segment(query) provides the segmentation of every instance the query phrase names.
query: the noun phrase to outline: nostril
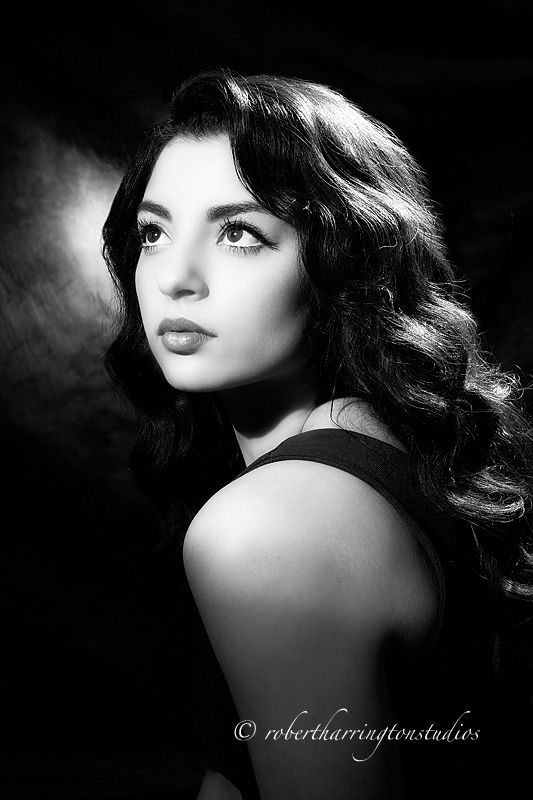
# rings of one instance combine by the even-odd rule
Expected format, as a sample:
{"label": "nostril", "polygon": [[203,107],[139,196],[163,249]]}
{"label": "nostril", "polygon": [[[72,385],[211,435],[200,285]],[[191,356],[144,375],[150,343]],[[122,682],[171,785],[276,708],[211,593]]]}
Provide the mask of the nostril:
{"label": "nostril", "polygon": [[170,297],[180,296],[183,294],[193,294],[201,291],[203,283],[199,276],[191,270],[187,271],[179,269],[169,269],[160,272],[158,278],[158,284],[162,293]]}

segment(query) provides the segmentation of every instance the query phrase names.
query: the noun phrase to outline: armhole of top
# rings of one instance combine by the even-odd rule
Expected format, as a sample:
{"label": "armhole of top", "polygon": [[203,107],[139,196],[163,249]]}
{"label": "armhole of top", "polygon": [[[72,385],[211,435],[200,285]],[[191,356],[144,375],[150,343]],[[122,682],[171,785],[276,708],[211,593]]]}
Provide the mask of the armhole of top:
{"label": "armhole of top", "polygon": [[[446,583],[441,559],[436,549],[422,529],[409,513],[408,511],[398,504],[390,503],[398,512],[408,524],[410,529],[415,537],[430,568],[433,582],[437,592],[437,613],[433,633],[427,644],[421,652],[421,657],[427,657],[433,650],[439,638],[442,627],[446,602]],[[389,498],[384,495],[387,500],[391,502]]]}

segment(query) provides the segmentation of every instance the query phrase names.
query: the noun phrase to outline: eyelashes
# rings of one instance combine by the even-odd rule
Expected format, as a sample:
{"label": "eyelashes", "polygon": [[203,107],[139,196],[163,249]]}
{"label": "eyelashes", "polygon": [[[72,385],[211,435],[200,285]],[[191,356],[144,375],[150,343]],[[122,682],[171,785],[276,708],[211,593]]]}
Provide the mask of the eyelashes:
{"label": "eyelashes", "polygon": [[[278,249],[277,245],[260,229],[255,225],[242,219],[224,219],[219,228],[216,242],[227,250],[236,254],[247,255],[258,254],[265,246],[274,249]],[[164,239],[171,240],[160,224],[153,220],[140,218],[137,222],[134,232],[142,252],[146,254],[152,254],[165,246]],[[239,244],[247,233],[255,239],[255,243]]]}

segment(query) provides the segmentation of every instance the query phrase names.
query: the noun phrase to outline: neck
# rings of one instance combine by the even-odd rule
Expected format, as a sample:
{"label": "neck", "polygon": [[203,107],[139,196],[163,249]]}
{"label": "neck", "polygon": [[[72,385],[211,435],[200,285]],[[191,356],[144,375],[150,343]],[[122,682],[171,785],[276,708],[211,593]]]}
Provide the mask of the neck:
{"label": "neck", "polygon": [[217,398],[231,422],[246,466],[276,447],[287,438],[302,432],[307,419],[316,406],[318,391],[316,377],[302,370],[288,375],[222,391],[218,394]]}

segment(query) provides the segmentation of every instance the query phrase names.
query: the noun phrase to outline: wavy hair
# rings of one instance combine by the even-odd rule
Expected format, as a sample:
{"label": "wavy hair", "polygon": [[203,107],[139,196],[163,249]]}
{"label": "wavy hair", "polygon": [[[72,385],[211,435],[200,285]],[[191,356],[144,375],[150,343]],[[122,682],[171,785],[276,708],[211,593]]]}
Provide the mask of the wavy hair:
{"label": "wavy hair", "polygon": [[470,523],[477,546],[478,568],[505,595],[533,600],[530,528],[528,521],[533,485],[529,469],[533,439],[528,421],[520,407],[521,389],[516,376],[502,372],[481,349],[476,324],[445,252],[439,221],[430,203],[423,172],[395,134],[331,88],[302,80],[268,75],[244,77],[224,69],[201,73],[185,81],[172,96],[169,118],[148,131],[119,188],[104,227],[104,255],[116,287],[120,304],[117,334],[106,354],[106,367],[138,411],[138,434],[131,456],[131,468],[140,487],[160,508],[167,538],[179,540],[197,509],[243,466],[233,430],[211,394],[195,394],[174,390],[165,380],[148,348],[133,281],[141,244],[136,229],[136,212],[159,154],[177,136],[203,137],[223,133],[229,137],[238,175],[251,194],[270,212],[295,227],[299,236],[315,361],[320,377],[320,402],[340,396],[356,396],[369,402],[379,418],[392,429],[409,451],[419,487],[438,509]]}

